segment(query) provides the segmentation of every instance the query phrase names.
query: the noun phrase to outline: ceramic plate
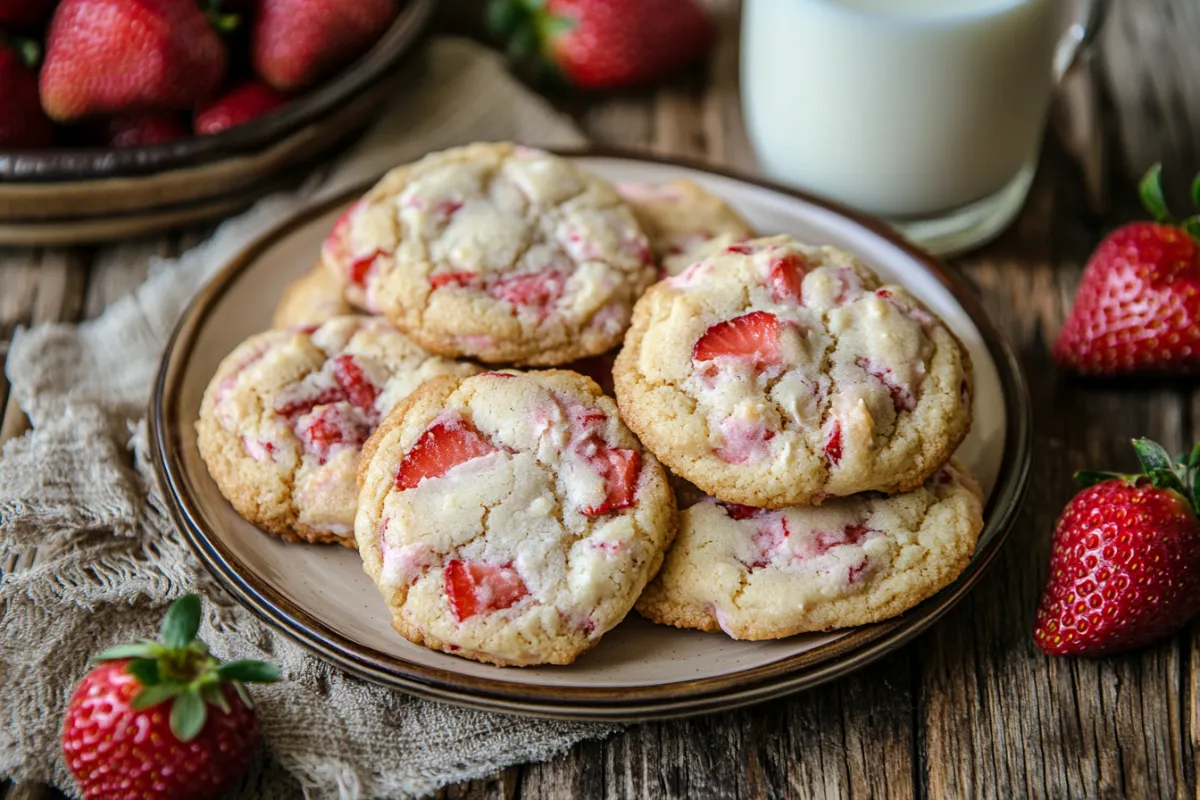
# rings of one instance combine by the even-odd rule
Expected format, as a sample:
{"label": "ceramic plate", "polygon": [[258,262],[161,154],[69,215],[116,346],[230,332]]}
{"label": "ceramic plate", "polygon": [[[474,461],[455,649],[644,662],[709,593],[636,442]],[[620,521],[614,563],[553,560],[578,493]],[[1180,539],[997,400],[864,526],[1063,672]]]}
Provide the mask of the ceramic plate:
{"label": "ceramic plate", "polygon": [[199,455],[194,427],[202,394],[221,358],[252,333],[268,328],[273,307],[287,283],[308,270],[335,218],[361,191],[286,221],[231,262],[191,304],[169,342],[153,396],[151,414],[159,478],[177,524],[211,573],[248,608],[323,658],[366,679],[429,698],[500,711],[565,718],[634,720],[694,714],[746,704],[814,685],[854,670],[915,636],[959,600],[991,562],[1012,523],[1027,482],[1030,462],[1030,404],[1018,366],[964,281],[927,256],[901,242],[882,227],[830,205],[783,188],[690,165],[618,155],[588,153],[571,155],[583,166],[611,180],[657,182],[690,177],[728,200],[762,233],[784,233],[854,251],[885,279],[903,283],[948,323],[968,347],[975,369],[975,425],[958,453],[980,479],[988,496],[984,529],[974,558],[955,584],[898,619],[858,629],[765,642],[736,642],[723,635],[653,626],[633,612],[593,650],[568,667],[498,668],[423,649],[394,634],[378,590],[363,573],[357,553],[339,547],[286,544],[244,522],[220,495]]}

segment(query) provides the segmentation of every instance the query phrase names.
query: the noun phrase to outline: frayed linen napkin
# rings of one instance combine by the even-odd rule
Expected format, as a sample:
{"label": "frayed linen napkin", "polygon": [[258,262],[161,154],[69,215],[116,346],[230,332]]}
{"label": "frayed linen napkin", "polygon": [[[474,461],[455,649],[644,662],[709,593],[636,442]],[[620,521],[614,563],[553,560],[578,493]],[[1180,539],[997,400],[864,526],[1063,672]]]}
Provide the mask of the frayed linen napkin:
{"label": "frayed linen napkin", "polygon": [[106,646],[154,633],[169,600],[194,589],[205,595],[207,611],[201,634],[220,658],[263,658],[281,664],[286,681],[254,689],[263,719],[265,753],[238,798],[388,798],[427,794],[442,785],[487,775],[509,765],[552,757],[582,738],[606,735],[612,726],[534,720],[467,710],[425,701],[352,678],[318,660],[237,605],[206,576],[170,523],[149,462],[144,416],[162,348],[185,304],[217,268],[263,231],[298,209],[388,168],[435,150],[476,140],[516,140],[548,146],[571,146],[584,141],[575,127],[509,77],[497,55],[469,42],[444,38],[428,45],[419,75],[351,152],[296,193],[273,196],[221,226],[208,241],[176,259],[156,262],[146,283],[92,321],[79,325],[47,325],[17,334],[6,365],[12,390],[34,426],[24,437],[9,442],[0,458],[0,571],[0,669],[0,776],[46,783],[75,792],[58,746],[59,723],[74,686],[87,669],[88,656]]}

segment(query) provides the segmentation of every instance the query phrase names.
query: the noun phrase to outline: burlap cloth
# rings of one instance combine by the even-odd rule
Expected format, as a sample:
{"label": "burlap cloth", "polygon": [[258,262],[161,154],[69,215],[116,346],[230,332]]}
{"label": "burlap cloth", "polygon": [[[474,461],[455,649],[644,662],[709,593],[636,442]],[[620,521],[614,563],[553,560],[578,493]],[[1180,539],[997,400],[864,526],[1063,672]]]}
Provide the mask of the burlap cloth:
{"label": "burlap cloth", "polygon": [[550,758],[581,738],[605,735],[612,727],[542,721],[471,711],[424,701],[347,677],[256,620],[210,581],[168,520],[149,462],[144,416],[162,346],[188,299],[227,258],[276,221],[315,199],[424,153],[468,141],[513,139],[550,146],[576,145],[583,140],[575,127],[510,78],[496,55],[468,42],[441,39],[430,45],[415,78],[367,136],[325,175],[316,176],[298,192],[266,199],[241,216],[224,223],[208,241],[175,260],[159,260],[144,284],[97,319],[81,325],[47,325],[17,334],[6,365],[13,392],[34,426],[26,436],[9,442],[0,458],[0,569],[10,568],[0,581],[0,759],[0,775],[47,783],[75,792],[57,744],[62,712],[91,655],[107,645],[154,633],[168,600],[195,589],[205,595],[207,612],[202,634],[219,658],[268,658],[282,665],[285,682],[254,689],[263,719],[265,755],[238,797],[386,798],[429,793],[443,784],[484,776],[511,764]]}

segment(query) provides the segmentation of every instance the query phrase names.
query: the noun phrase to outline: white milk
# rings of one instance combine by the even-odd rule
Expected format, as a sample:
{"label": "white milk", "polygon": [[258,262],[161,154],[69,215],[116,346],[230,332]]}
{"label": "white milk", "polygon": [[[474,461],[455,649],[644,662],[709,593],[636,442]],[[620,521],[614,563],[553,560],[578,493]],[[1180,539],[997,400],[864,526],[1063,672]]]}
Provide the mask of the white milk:
{"label": "white milk", "polygon": [[996,193],[1036,158],[1052,86],[1052,58],[1063,18],[1062,0],[746,0],[741,49],[743,105],[750,136],[764,169],[783,180],[875,214],[894,217],[926,216],[954,209]]}

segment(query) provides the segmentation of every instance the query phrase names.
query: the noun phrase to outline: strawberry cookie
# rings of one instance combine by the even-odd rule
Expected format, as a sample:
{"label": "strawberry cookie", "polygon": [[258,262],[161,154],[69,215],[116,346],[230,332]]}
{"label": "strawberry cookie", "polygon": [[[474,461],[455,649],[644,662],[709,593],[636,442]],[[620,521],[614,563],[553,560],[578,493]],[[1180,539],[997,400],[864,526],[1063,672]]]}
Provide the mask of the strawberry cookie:
{"label": "strawberry cookie", "polygon": [[477,144],[441,152],[391,171],[338,221],[323,247],[323,260],[345,286],[346,297],[357,306],[387,317],[426,349],[449,357],[467,356],[491,363],[550,366],[605,352],[620,342],[634,301],[657,276],[650,247],[634,216],[610,184],[547,152],[509,144]]}
{"label": "strawberry cookie", "polygon": [[292,328],[319,325],[335,317],[356,313],[355,309],[344,299],[340,282],[320,261],[311,270],[288,286],[276,307],[273,318],[273,328]]}
{"label": "strawberry cookie", "polygon": [[619,192],[629,203],[666,275],[676,275],[697,259],[697,248],[715,238],[720,237],[730,243],[753,237],[755,233],[749,224],[723,200],[692,181],[680,179],[661,184],[622,183],[617,186]]}
{"label": "strawberry cookie", "polygon": [[953,581],[968,564],[983,524],[980,486],[954,459],[917,490],[890,496],[872,493],[829,501],[821,505],[768,510],[704,499],[682,511],[679,534],[660,573],[637,602],[637,611],[656,623],[710,631],[721,630],[734,639],[754,640],[781,638],[803,632],[824,631],[877,622],[903,613]]}
{"label": "strawberry cookie", "polygon": [[377,584],[390,611],[394,629],[415,644],[498,665],[570,664],[624,618],[648,581],[654,576],[674,535],[675,504],[663,469],[620,421],[615,404],[589,379],[571,371],[491,372],[464,379],[446,377],[428,381],[387,417],[366,445],[359,472],[360,496],[355,531],[365,570]]}
{"label": "strawberry cookie", "polygon": [[353,526],[357,494],[355,475],[362,446],[383,416],[423,381],[440,374],[467,375],[478,371],[478,367],[429,355],[384,320],[343,315],[312,329],[274,330],[251,336],[222,361],[204,395],[197,425],[199,449],[219,490],[245,519],[289,541],[337,542],[354,547]]}
{"label": "strawberry cookie", "polygon": [[637,304],[632,325],[614,371],[616,393],[625,421],[665,464],[709,494],[726,501],[771,508],[818,503],[825,498],[871,490],[897,492],[917,488],[951,456],[971,424],[971,372],[967,353],[950,331],[899,286],[885,286],[851,254],[828,247],[811,247],[780,236],[734,244],[653,287]]}

